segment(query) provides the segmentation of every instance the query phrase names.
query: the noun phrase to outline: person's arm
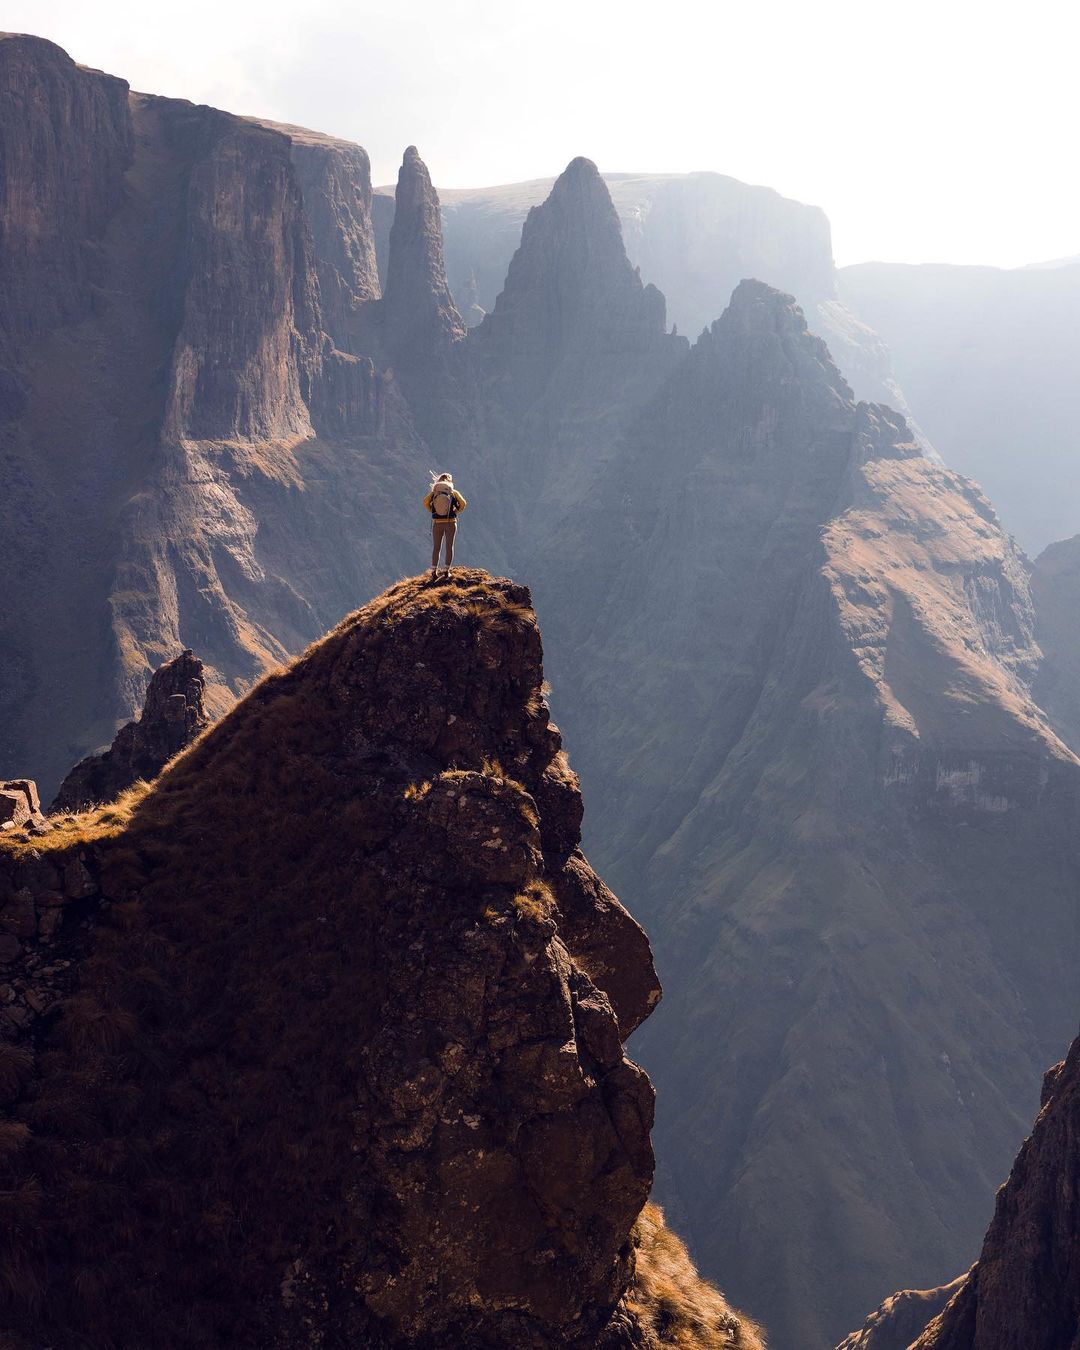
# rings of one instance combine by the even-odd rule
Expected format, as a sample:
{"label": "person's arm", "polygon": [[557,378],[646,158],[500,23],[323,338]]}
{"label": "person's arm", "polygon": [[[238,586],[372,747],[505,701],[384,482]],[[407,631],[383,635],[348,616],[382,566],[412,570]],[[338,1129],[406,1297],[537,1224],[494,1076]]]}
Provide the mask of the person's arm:
{"label": "person's arm", "polygon": [[455,488],[453,495],[459,511],[464,510],[468,504],[462,495]]}
{"label": "person's arm", "polygon": [[424,508],[429,511],[431,510],[431,505],[433,492],[429,491],[425,497],[422,504]]}

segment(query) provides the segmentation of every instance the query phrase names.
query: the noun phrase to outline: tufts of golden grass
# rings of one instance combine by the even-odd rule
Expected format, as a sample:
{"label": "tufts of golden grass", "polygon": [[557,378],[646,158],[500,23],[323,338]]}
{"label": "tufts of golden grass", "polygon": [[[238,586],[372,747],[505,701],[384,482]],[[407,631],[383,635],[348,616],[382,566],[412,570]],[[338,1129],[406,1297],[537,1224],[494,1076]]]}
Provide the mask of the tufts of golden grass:
{"label": "tufts of golden grass", "polygon": [[84,845],[98,843],[118,837],[128,825],[137,806],[147,797],[153,785],[140,779],[114,802],[96,806],[78,814],[57,815],[50,818],[53,828],[43,835],[24,836],[17,834],[0,839],[0,857],[7,856],[15,860],[32,853],[48,854],[60,854]]}
{"label": "tufts of golden grass", "polygon": [[519,915],[535,922],[541,922],[551,919],[556,909],[556,902],[548,887],[541,882],[534,882],[514,898],[513,904]]}
{"label": "tufts of golden grass", "polygon": [[653,1338],[651,1343],[683,1350],[765,1350],[764,1336],[760,1326],[733,1310],[719,1290],[699,1275],[683,1243],[665,1224],[662,1211],[654,1204],[648,1204],[639,1216],[632,1235],[636,1254],[636,1272],[625,1302],[628,1309]]}

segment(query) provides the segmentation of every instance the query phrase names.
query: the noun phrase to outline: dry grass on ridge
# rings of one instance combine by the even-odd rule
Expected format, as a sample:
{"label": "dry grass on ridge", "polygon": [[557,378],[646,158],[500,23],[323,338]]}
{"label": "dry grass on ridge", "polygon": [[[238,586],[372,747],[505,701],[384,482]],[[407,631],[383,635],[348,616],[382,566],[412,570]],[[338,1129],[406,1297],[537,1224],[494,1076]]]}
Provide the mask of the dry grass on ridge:
{"label": "dry grass on ridge", "polygon": [[766,1350],[764,1335],[760,1327],[731,1308],[719,1289],[699,1275],[682,1241],[666,1226],[661,1208],[650,1202],[639,1216],[632,1235],[636,1251],[636,1273],[626,1298],[628,1309],[655,1338],[655,1344],[683,1350]]}

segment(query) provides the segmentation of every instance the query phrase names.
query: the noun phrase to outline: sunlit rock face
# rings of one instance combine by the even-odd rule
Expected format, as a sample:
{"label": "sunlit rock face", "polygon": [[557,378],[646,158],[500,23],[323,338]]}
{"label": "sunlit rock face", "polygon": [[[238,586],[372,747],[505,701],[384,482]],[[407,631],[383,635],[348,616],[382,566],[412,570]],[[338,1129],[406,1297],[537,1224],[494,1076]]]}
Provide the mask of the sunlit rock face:
{"label": "sunlit rock face", "polygon": [[195,646],[206,661],[207,707],[219,712],[257,677],[403,569],[402,526],[381,504],[416,492],[415,431],[392,368],[376,359],[378,287],[367,160],[362,149],[294,128],[279,128],[177,100],[129,93],[124,81],[79,67],[51,42],[7,36],[0,43],[4,191],[0,321],[0,444],[7,488],[0,506],[0,558],[33,584],[13,586],[0,616],[0,640],[11,655],[0,672],[0,761],[35,775],[48,798],[74,760],[112,739],[118,724],[139,712],[151,672],[185,646]]}

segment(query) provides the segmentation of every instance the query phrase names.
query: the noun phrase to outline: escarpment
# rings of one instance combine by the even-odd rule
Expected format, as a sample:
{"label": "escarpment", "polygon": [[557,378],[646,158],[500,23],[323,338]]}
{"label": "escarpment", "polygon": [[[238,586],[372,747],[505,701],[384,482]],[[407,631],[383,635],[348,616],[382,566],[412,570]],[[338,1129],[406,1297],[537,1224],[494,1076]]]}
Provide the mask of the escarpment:
{"label": "escarpment", "polygon": [[[4,1012],[5,1190],[26,1204],[2,1240],[8,1328],[24,1346],[83,1339],[122,1346],[195,1345],[653,1346],[668,1343],[650,1321],[649,1253],[635,1277],[635,1247],[655,1248],[663,1226],[630,1236],[652,1182],[652,1086],[621,1046],[660,998],[646,938],[579,853],[580,795],[543,698],[540,636],[525,588],[469,571],[438,587],[404,581],[351,617],[285,671],[267,678],[151,785],[94,814],[59,819],[50,833],[0,845],[4,923],[16,912],[22,925],[8,964],[19,1002]],[[699,1286],[699,1335],[741,1324],[718,1296]]]}
{"label": "escarpment", "polygon": [[[100,276],[99,241],[123,197],[124,176],[133,156],[133,137],[125,80],[77,66],[56,44],[30,36],[0,33],[0,295],[0,360],[11,361],[11,343],[61,321],[82,319],[91,308]],[[13,384],[6,389],[6,404],[0,404],[0,422],[15,411]]]}
{"label": "escarpment", "polygon": [[[29,37],[3,37],[0,47],[4,191],[0,267],[0,459],[7,489],[0,507],[0,564],[23,577],[0,613],[0,640],[11,654],[0,671],[0,754],[7,772],[32,772],[50,796],[69,765],[139,712],[152,671],[182,647],[195,646],[205,658],[208,703],[217,710],[404,568],[395,525],[382,506],[403,491],[418,438],[394,373],[380,355],[374,312],[380,304],[366,154],[358,147],[171,99],[130,93],[123,81],[80,68],[53,44]],[[349,578],[325,584],[331,559],[340,557]]]}

